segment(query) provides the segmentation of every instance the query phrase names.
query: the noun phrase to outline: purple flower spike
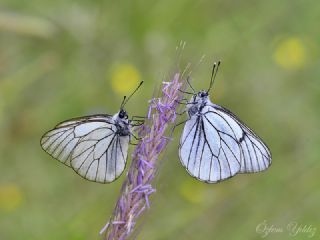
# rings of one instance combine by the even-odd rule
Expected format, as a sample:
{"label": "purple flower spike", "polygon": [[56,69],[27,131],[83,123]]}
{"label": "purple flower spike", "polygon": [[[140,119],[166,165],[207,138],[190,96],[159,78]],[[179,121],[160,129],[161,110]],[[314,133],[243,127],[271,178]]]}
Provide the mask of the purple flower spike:
{"label": "purple flower spike", "polygon": [[134,230],[137,219],[145,210],[150,208],[150,203],[149,196],[157,190],[151,184],[157,170],[157,161],[159,161],[159,156],[164,150],[171,138],[166,136],[166,131],[169,126],[174,123],[176,116],[176,111],[181,95],[179,90],[182,85],[180,73],[176,73],[171,81],[167,82],[163,82],[162,93],[158,98],[154,98],[149,101],[149,107],[147,115],[148,119],[145,124],[136,129],[137,134],[141,138],[132,156],[132,160],[131,165],[128,171],[127,177],[122,186],[120,195],[112,216],[109,221],[100,232],[101,235],[105,231],[105,240],[115,240],[126,239],[131,235]]}

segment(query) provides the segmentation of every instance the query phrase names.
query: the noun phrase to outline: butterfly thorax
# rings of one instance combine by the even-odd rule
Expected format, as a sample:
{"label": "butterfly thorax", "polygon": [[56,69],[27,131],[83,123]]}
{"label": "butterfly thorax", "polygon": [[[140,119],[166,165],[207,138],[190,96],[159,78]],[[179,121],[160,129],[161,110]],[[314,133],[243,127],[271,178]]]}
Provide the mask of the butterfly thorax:
{"label": "butterfly thorax", "polygon": [[129,125],[128,114],[122,109],[112,117],[113,120],[117,129],[117,134],[121,136],[126,136],[130,135],[130,130]]}
{"label": "butterfly thorax", "polygon": [[207,92],[202,90],[203,91],[198,92],[198,94],[193,95],[187,105],[187,109],[189,117],[191,117],[195,115],[200,115],[203,108],[210,102],[208,93]]}

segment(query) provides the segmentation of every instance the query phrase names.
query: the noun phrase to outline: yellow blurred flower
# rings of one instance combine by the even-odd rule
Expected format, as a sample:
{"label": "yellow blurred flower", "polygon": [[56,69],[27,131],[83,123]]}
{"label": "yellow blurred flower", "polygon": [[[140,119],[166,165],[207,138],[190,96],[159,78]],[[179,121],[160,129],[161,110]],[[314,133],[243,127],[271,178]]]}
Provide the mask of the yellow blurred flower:
{"label": "yellow blurred flower", "polygon": [[111,74],[112,86],[113,90],[118,93],[122,95],[128,94],[131,91],[137,86],[140,81],[141,77],[139,72],[133,65],[129,64],[119,64],[114,67]]}
{"label": "yellow blurred flower", "polygon": [[197,204],[202,203],[205,199],[205,188],[203,183],[202,182],[198,182],[193,179],[189,181],[187,181],[182,183],[179,190],[180,195],[185,199],[191,203]]}
{"label": "yellow blurred flower", "polygon": [[273,56],[276,63],[282,67],[289,70],[294,69],[298,69],[304,67],[306,63],[306,49],[301,39],[295,37],[291,37],[283,40],[277,46]]}
{"label": "yellow blurred flower", "polygon": [[22,202],[22,193],[20,188],[16,185],[12,184],[7,184],[9,185],[0,185],[0,209],[7,210],[5,211],[10,211],[14,210],[20,206]]}

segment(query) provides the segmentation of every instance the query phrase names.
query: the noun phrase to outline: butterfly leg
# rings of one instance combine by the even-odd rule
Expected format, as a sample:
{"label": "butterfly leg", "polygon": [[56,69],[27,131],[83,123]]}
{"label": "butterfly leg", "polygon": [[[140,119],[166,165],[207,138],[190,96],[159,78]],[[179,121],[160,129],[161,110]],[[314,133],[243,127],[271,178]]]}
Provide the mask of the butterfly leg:
{"label": "butterfly leg", "polygon": [[181,112],[179,113],[180,112],[176,112],[176,114],[182,116],[180,115],[184,115],[187,111],[185,110]]}
{"label": "butterfly leg", "polygon": [[130,138],[129,144],[134,145],[135,146],[139,144],[137,143],[133,143]]}
{"label": "butterfly leg", "polygon": [[196,93],[193,93],[181,90],[182,89],[178,89],[178,91],[185,94],[194,95]]}
{"label": "butterfly leg", "polygon": [[[144,124],[145,120],[144,121],[145,117],[138,117],[140,118],[144,118],[142,119],[133,119],[138,116],[133,116],[131,120],[129,120],[130,124],[132,126],[140,126]],[[131,124],[132,123],[133,121],[133,124]]]}
{"label": "butterfly leg", "polygon": [[130,126],[134,127],[141,126],[144,124],[144,121],[138,121],[138,122],[134,124],[130,124]]}
{"label": "butterfly leg", "polygon": [[135,143],[130,140],[132,140],[131,135],[135,140],[139,141],[143,139],[142,138],[136,137],[131,131],[130,135],[130,139],[129,143],[132,145],[138,145],[138,143]]}
{"label": "butterfly leg", "polygon": [[[176,103],[181,104],[187,105],[188,104],[188,100],[186,99],[183,99],[179,100],[175,100]],[[186,102],[183,102],[184,101]]]}
{"label": "butterfly leg", "polygon": [[[132,116],[131,120],[135,121],[135,118],[140,119],[147,119],[147,117],[143,116]],[[138,119],[138,121],[139,121],[139,120]]]}
{"label": "butterfly leg", "polygon": [[133,133],[129,134],[134,137],[136,141],[137,140],[139,141],[143,139],[138,137],[136,137]]}
{"label": "butterfly leg", "polygon": [[131,120],[129,121],[132,122],[137,122],[133,124],[130,126],[139,126],[143,124],[147,118],[142,116],[132,116]]}
{"label": "butterfly leg", "polygon": [[189,120],[191,119],[189,117],[188,119],[183,121],[179,123],[174,125],[171,131],[170,138],[171,138],[174,132],[174,131],[176,128],[177,127],[185,123]]}
{"label": "butterfly leg", "polygon": [[[183,99],[179,100],[174,100],[179,104],[187,105],[190,104],[188,100],[186,99]],[[186,111],[186,110],[183,111],[179,113],[180,112],[176,112],[176,114],[181,116],[182,115],[187,112]],[[184,101],[186,102],[181,102]]]}

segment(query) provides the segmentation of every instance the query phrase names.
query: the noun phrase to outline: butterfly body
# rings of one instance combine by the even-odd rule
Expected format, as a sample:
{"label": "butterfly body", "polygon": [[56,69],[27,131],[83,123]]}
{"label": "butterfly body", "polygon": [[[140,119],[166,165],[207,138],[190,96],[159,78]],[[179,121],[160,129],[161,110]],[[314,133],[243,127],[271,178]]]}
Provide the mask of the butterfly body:
{"label": "butterfly body", "polygon": [[128,118],[128,115],[126,111],[122,109],[118,112],[118,113],[114,115],[112,119],[113,119],[115,125],[117,130],[116,129],[116,133],[120,136],[129,136],[131,132],[130,126]]}
{"label": "butterfly body", "polygon": [[189,117],[191,117],[195,115],[195,114],[200,115],[203,109],[206,105],[211,103],[208,95],[205,91],[201,91],[197,94],[193,95],[187,105],[187,110]]}

